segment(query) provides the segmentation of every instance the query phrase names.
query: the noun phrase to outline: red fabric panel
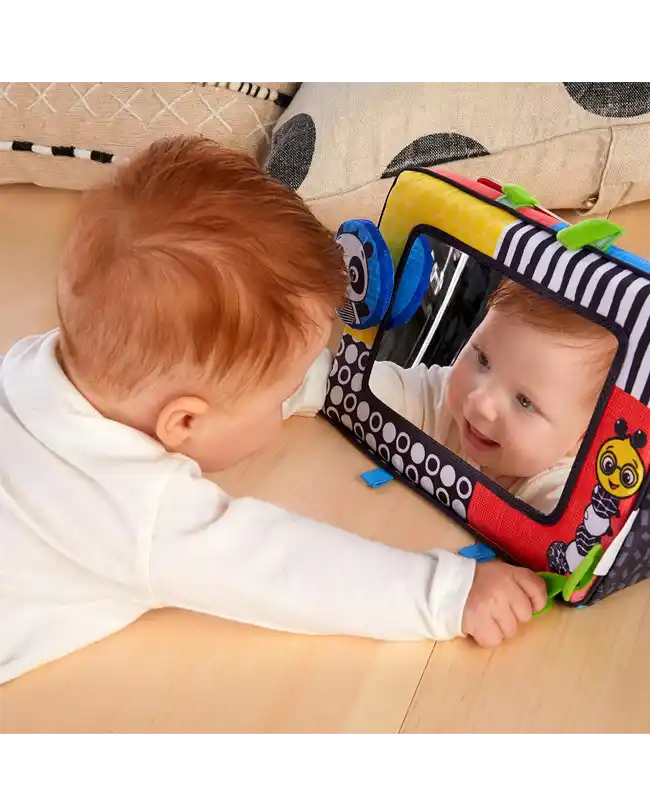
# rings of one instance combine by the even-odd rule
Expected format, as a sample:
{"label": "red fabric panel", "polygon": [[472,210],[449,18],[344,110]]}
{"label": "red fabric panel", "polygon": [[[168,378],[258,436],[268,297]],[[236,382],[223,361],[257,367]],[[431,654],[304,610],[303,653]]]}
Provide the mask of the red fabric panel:
{"label": "red fabric panel", "polygon": [[[488,199],[495,200],[502,196],[502,190],[481,182],[481,179],[473,181],[456,174],[446,169],[435,167],[431,170],[475,192]],[[561,221],[556,217],[552,217],[537,208],[530,208],[527,207],[517,210],[534,221],[547,226],[552,226]],[[513,211],[513,215],[516,216],[517,212]]]}
{"label": "red fabric panel", "polygon": [[[541,524],[507,504],[480,483],[476,484],[468,509],[468,524],[520,563],[538,571],[547,569],[546,552],[549,545],[555,541],[570,542],[583,518],[585,510],[591,500],[593,489],[597,483],[596,466],[597,455],[601,445],[615,436],[614,425],[618,418],[625,418],[629,434],[640,428],[650,434],[650,409],[619,388],[614,387],[606,408],[567,507],[557,523],[551,526]],[[611,519],[614,537],[624,523],[639,492],[633,496],[620,502],[620,517]],[[650,463],[650,441],[639,453],[647,473]],[[603,546],[607,547],[613,536],[602,539]]]}

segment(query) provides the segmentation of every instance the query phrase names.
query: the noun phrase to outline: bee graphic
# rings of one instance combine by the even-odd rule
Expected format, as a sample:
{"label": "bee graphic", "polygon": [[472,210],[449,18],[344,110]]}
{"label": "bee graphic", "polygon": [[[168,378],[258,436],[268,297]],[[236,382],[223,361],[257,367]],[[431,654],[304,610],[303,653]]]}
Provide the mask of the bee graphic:
{"label": "bee graphic", "polygon": [[596,464],[598,484],[594,487],[590,504],[586,508],[583,521],[578,527],[574,539],[569,543],[557,541],[548,546],[547,563],[551,571],[564,575],[574,572],[588,553],[603,537],[612,535],[611,518],[620,516],[620,501],[638,493],[644,478],[644,466],[638,451],[646,446],[647,440],[646,433],[640,429],[629,435],[626,420],[619,418],[614,425],[615,437],[604,442],[599,450]]}

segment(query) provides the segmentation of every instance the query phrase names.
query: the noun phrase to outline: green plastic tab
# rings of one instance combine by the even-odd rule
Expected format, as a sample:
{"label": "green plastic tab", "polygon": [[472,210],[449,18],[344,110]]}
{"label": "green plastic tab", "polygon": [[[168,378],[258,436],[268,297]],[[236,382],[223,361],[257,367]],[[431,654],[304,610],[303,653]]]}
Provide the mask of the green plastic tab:
{"label": "green plastic tab", "polygon": [[585,589],[593,578],[593,573],[604,553],[604,549],[600,543],[592,548],[576,570],[568,576],[547,572],[540,572],[536,574],[546,582],[548,600],[544,608],[532,615],[536,617],[548,611],[553,604],[556,597],[562,595],[563,599],[568,602],[574,593]]}
{"label": "green plastic tab", "polygon": [[567,576],[554,573],[544,572],[539,572],[538,575],[545,581],[547,589],[547,603],[543,609],[533,614],[534,618],[548,611],[552,606],[556,597],[562,593],[568,580]]}
{"label": "green plastic tab", "polygon": [[524,187],[513,184],[507,184],[503,186],[503,196],[496,201],[516,209],[528,207],[532,208],[539,205],[539,201],[529,192]]}
{"label": "green plastic tab", "polygon": [[568,577],[565,585],[562,591],[562,596],[567,603],[574,593],[587,587],[593,576],[594,571],[605,551],[600,543],[593,546],[576,570]]}
{"label": "green plastic tab", "polygon": [[590,219],[570,226],[558,232],[557,239],[564,247],[570,250],[578,250],[589,244],[605,252],[624,231],[624,229],[608,220],[604,219]]}

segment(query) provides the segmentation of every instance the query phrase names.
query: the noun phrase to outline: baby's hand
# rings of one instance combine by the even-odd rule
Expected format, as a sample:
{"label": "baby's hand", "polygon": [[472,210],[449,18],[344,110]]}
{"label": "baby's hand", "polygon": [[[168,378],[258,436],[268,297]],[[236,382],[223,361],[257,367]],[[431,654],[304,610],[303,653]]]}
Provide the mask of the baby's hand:
{"label": "baby's hand", "polygon": [[495,647],[516,633],[519,624],[530,620],[533,613],[544,608],[547,601],[547,592],[545,582],[532,571],[497,561],[490,561],[477,564],[474,581],[467,600],[462,621],[462,631],[473,638],[482,647]]}

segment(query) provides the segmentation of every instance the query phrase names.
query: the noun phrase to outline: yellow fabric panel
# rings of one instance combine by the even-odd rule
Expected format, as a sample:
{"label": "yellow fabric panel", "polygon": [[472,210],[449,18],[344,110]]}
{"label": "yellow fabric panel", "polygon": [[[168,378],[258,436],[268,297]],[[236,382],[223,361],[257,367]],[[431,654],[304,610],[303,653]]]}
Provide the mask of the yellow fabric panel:
{"label": "yellow fabric panel", "polygon": [[356,330],[346,324],[344,332],[352,336],[356,340],[365,343],[368,347],[372,347],[379,328],[378,326],[367,328],[363,330]]}
{"label": "yellow fabric panel", "polygon": [[490,257],[494,256],[499,238],[505,228],[518,220],[513,215],[476,198],[469,194],[437,178],[418,172],[404,172],[399,177],[389,196],[381,222],[381,232],[387,243],[396,266],[400,258],[409,235],[413,228],[422,224],[434,226]]}

